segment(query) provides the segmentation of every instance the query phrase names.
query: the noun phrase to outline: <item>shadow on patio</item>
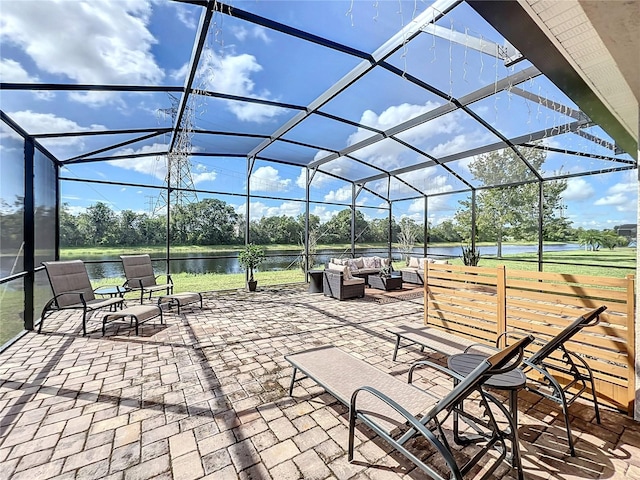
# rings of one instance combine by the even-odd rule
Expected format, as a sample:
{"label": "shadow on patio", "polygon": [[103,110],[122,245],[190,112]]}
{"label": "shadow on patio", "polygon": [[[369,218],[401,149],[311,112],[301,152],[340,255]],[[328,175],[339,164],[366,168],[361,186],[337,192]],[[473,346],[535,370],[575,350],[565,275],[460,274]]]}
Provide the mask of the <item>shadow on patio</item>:
{"label": "shadow on patio", "polygon": [[[346,455],[348,419],[346,409],[310,380],[301,381],[292,398],[286,396],[292,370],[283,355],[318,345],[333,344],[390,373],[404,377],[410,363],[429,355],[430,360],[443,361],[443,355],[422,353],[416,348],[402,349],[397,362],[391,362],[394,340],[384,329],[403,323],[423,323],[422,298],[383,304],[359,300],[341,302],[319,295],[306,294],[303,286],[288,286],[255,292],[207,293],[204,308],[185,309],[181,315],[166,314],[167,325],[145,323],[136,337],[127,325],[110,325],[104,338],[95,319],[89,322],[89,329],[98,330],[82,338],[80,316],[64,310],[47,321],[47,334],[30,333],[0,355],[0,478],[22,479],[73,478],[152,478],[279,479],[312,478],[365,479],[424,478],[424,474],[364,427],[357,431],[356,463],[348,464]],[[603,478],[640,478],[640,425],[622,414],[603,408],[601,426],[594,423],[593,408],[578,402],[571,407],[578,457],[569,456],[559,407],[522,393],[520,404],[520,437],[526,479]],[[417,385],[440,395],[450,386],[449,380],[425,369]],[[517,478],[506,463],[496,471],[496,478]],[[421,457],[430,455],[416,444]]]}

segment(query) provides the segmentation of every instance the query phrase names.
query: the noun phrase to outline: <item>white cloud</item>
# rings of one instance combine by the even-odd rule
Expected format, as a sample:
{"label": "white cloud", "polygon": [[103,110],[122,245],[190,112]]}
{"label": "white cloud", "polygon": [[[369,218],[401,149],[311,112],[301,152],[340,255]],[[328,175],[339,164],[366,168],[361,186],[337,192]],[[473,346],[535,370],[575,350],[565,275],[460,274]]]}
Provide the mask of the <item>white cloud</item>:
{"label": "white cloud", "polygon": [[261,40],[266,44],[270,44],[272,40],[268,37],[266,29],[262,27],[258,26],[254,26],[253,28],[249,29],[243,26],[235,26],[231,29],[231,33],[236,37],[236,39],[242,42],[249,38],[249,37]]}
{"label": "white cloud", "polygon": [[[42,133],[75,132],[79,132],[101,130],[106,130],[106,127],[98,124],[93,124],[88,127],[84,127],[71,120],[46,113],[38,113],[27,110],[26,111],[10,112],[7,114],[26,131],[31,134]],[[46,139],[43,143],[47,146],[73,146],[81,149],[84,144],[82,137],[61,137],[57,138]],[[11,138],[21,138],[11,128],[5,131]]]}
{"label": "white cloud", "polygon": [[584,201],[594,196],[595,191],[591,184],[582,178],[571,178],[567,180],[567,188],[562,194],[562,198],[566,201]]}
{"label": "white cloud", "polygon": [[608,195],[599,199],[593,205],[600,206],[611,206],[615,207],[619,211],[630,211],[635,210],[636,206],[632,200],[628,196],[623,193],[614,193],[616,194]]}
{"label": "white cloud", "polygon": [[290,189],[291,179],[284,179],[280,177],[278,170],[270,166],[263,166],[254,171],[250,178],[250,187],[251,191],[260,191],[271,192],[286,191]]}
{"label": "white cloud", "polygon": [[185,81],[187,73],[189,72],[189,63],[184,63],[182,67],[176,70],[171,70],[169,74],[170,78],[174,80],[175,81],[182,83]]}
{"label": "white cloud", "polygon": [[198,27],[198,22],[197,15],[191,10],[182,5],[178,4],[174,4],[176,8],[177,16],[179,21],[188,28],[194,30]]}
{"label": "white cloud", "polygon": [[[427,102],[422,105],[415,105],[406,103],[388,108],[379,115],[370,110],[366,110],[361,116],[360,123],[381,130],[385,130],[430,111],[439,105],[434,102]],[[419,146],[429,139],[441,134],[451,135],[461,128],[456,114],[440,117],[412,128],[397,135],[398,138],[415,145]],[[359,158],[365,159],[384,169],[392,169],[400,167],[403,161],[400,157],[407,153],[407,148],[391,139],[387,139],[361,149],[353,154]],[[358,128],[359,129],[348,137],[348,145],[354,145],[372,136],[372,132],[366,129]]]}
{"label": "white cloud", "polygon": [[[252,78],[252,74],[262,71],[262,67],[253,55],[245,54],[234,55],[230,54],[218,54],[210,49],[206,49],[203,54],[199,71],[199,76],[203,84],[202,88],[222,93],[251,98],[258,98],[270,100],[275,100],[268,90],[255,91],[255,84]],[[283,114],[286,110],[282,108],[246,102],[229,101],[225,100],[227,107],[239,120],[263,123],[268,121],[279,115]]]}
{"label": "white cloud", "polygon": [[613,185],[607,191],[608,195],[597,200],[593,205],[600,206],[604,206],[615,207],[616,210],[620,212],[635,212],[637,205],[637,182],[621,182]]}
{"label": "white cloud", "polygon": [[[104,0],[70,2],[3,2],[0,23],[0,40],[21,48],[33,61],[40,71],[68,78],[79,83],[98,84],[157,84],[164,76],[164,71],[157,65],[150,48],[157,42],[147,28],[151,13],[150,1],[126,0],[115,2]],[[86,92],[69,95],[72,99],[95,105],[100,105],[118,98],[118,94],[107,92]]]}
{"label": "white cloud", "polygon": [[[278,205],[271,206],[259,201],[251,202],[250,203],[250,215],[252,220],[259,219],[263,217],[281,216],[285,215],[287,216],[296,217],[304,212],[304,204],[300,202],[284,202]],[[234,209],[240,214],[245,214],[246,203],[244,204],[234,205]]]}
{"label": "white cloud", "polygon": [[316,205],[310,213],[319,217],[320,221],[323,223],[325,223],[338,214],[338,210],[330,210],[324,206]]}
{"label": "white cloud", "polygon": [[413,214],[417,213],[422,214],[424,213],[424,208],[425,202],[423,198],[413,200],[407,209],[407,213]]}
{"label": "white cloud", "polygon": [[114,155],[123,156],[144,153],[151,153],[158,152],[159,156],[154,156],[138,158],[132,161],[128,159],[118,160],[110,160],[106,162],[110,165],[128,170],[132,170],[139,173],[150,175],[158,179],[164,180],[166,177],[166,156],[159,154],[167,152],[167,145],[155,143],[151,145],[146,145],[138,149],[128,148],[121,149],[115,152]]}
{"label": "white cloud", "polygon": [[0,60],[0,81],[4,82],[23,83],[37,82],[37,77],[31,77],[22,66],[22,65],[14,60],[5,58]]}
{"label": "white cloud", "polygon": [[350,185],[347,185],[342,187],[335,190],[330,191],[329,193],[325,195],[324,200],[328,202],[341,202],[350,201],[352,197],[352,189]]}
{"label": "white cloud", "polygon": [[[165,180],[167,171],[166,164],[166,156],[162,154],[167,152],[167,145],[163,144],[155,143],[151,145],[146,145],[138,149],[128,148],[121,149],[115,152],[114,155],[122,156],[146,153],[158,153],[158,156],[153,156],[137,158],[133,161],[127,159],[119,160],[110,160],[106,162],[113,166],[149,175],[160,180]],[[207,171],[208,167],[202,164],[196,164],[192,166],[191,176],[194,186],[206,181],[214,181],[217,177],[217,172],[213,171]]]}

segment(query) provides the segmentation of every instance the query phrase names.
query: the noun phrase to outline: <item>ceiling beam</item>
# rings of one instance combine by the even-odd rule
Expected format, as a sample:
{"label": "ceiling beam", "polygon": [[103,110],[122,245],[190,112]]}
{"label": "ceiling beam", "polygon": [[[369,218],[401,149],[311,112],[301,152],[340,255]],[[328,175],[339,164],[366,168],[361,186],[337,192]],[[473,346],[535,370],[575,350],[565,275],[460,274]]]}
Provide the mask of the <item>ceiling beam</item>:
{"label": "ceiling beam", "polygon": [[612,137],[621,148],[637,160],[638,156],[638,143],[591,88],[530,16],[518,1],[487,0],[467,0],[468,4],[500,33],[503,37],[507,39],[533,64],[583,111]]}

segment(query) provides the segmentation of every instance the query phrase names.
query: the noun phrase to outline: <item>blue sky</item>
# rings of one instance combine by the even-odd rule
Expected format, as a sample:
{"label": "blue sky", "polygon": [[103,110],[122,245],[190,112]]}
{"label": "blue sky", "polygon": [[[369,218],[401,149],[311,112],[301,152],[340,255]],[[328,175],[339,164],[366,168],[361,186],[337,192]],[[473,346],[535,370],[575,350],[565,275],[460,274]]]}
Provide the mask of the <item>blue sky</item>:
{"label": "blue sky", "polygon": [[[201,13],[199,7],[162,1],[78,1],[2,0],[0,76],[3,82],[32,82],[183,86]],[[359,59],[240,20],[219,14],[214,16],[194,86],[211,91],[304,106],[309,104],[360,63]],[[4,91],[1,98],[2,110],[30,133],[170,127],[172,99],[167,93]],[[432,3],[415,1],[232,1],[233,6],[371,53]],[[390,57],[388,63],[458,99],[532,66],[525,60],[507,68],[503,62],[469,47],[424,32]],[[322,111],[383,131],[444,105],[443,99],[378,66],[321,107]],[[578,228],[607,228],[636,221],[637,195],[636,171],[572,178],[564,195],[565,212]],[[196,188],[223,194],[246,193],[246,159],[235,157],[202,157],[197,153],[213,149],[231,154],[249,151],[262,141],[257,138],[192,136],[191,171]],[[200,96],[191,104],[193,125],[202,129],[269,135],[297,113],[293,109]],[[469,108],[508,138],[543,130],[550,132],[573,119],[510,89],[471,104]],[[262,152],[263,156],[302,164],[326,156],[324,149],[342,149],[372,137],[371,131],[314,115],[285,134],[286,139],[319,145],[314,149],[276,141]],[[397,137],[440,159],[499,139],[464,112],[458,110],[399,133]],[[281,200],[252,199],[252,218],[268,215],[297,215],[304,211],[304,168],[259,160],[253,169],[251,193]],[[167,171],[163,155],[71,165],[62,172],[64,177],[162,185]],[[100,200],[117,209],[149,210],[157,193],[155,189],[63,182],[61,199],[78,212]],[[353,157],[385,170],[424,163],[428,158],[388,139],[354,152]],[[42,139],[41,143],[60,159],[67,159],[136,137],[126,134]],[[462,35],[503,44],[504,40],[463,3],[437,25]],[[403,179],[425,193],[456,191],[464,185],[442,167],[430,167],[401,175]],[[311,199],[347,205],[351,200],[351,184],[320,173],[313,178]],[[612,166],[608,161],[550,153],[544,166],[545,173],[595,171]],[[575,105],[543,76],[537,76],[517,86],[524,91],[576,109]],[[380,171],[344,157],[324,164],[322,170],[354,180],[376,174]],[[572,133],[544,140],[550,146],[612,156],[611,150]],[[165,152],[171,136],[162,135],[97,155]],[[429,219],[436,223],[452,217],[462,195],[436,196],[429,202]],[[396,199],[418,195],[400,182],[370,182],[367,187]],[[387,216],[381,198],[363,191],[357,201],[368,218]],[[394,206],[394,215],[422,219],[424,201],[401,201]],[[311,210],[325,221],[344,207],[314,203]],[[472,158],[462,158],[449,164],[468,182],[475,184],[467,168]],[[9,158],[17,146],[10,131],[2,132],[2,157]],[[244,197],[222,194],[221,198],[244,213]],[[599,126],[585,130],[605,140],[612,141]],[[3,198],[11,198],[12,184],[1,182]]]}

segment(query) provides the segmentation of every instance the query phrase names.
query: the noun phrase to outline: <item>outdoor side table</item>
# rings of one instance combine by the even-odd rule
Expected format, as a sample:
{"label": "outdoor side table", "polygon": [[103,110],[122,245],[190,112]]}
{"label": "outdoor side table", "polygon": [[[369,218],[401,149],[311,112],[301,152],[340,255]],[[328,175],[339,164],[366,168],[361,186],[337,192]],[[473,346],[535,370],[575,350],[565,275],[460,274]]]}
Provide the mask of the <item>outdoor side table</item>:
{"label": "outdoor side table", "polygon": [[[526,377],[520,368],[516,368],[511,371],[490,377],[483,385],[501,390],[505,390],[509,392],[509,411],[513,420],[512,437],[512,465],[520,464],[519,442],[517,430],[518,422],[518,416],[517,403],[518,391],[524,387],[526,383]],[[478,366],[481,362],[487,358],[486,355],[465,353],[449,356],[447,362],[450,369],[456,373],[465,377]],[[458,417],[454,412],[454,438],[458,439]]]}
{"label": "outdoor side table", "polygon": [[401,289],[403,285],[402,282],[402,277],[400,276],[381,277],[377,275],[369,275],[368,280],[369,285],[371,288],[388,291],[396,289]]}
{"label": "outdoor side table", "polygon": [[119,286],[105,286],[97,288],[94,292],[95,294],[103,296],[107,296],[107,294],[110,298],[117,297],[121,297],[127,292],[126,288]]}
{"label": "outdoor side table", "polygon": [[308,270],[307,272],[309,276],[309,284],[308,293],[323,293],[323,278],[324,270]]}
{"label": "outdoor side table", "polygon": [[[119,286],[104,286],[98,288],[94,290],[94,294],[96,294],[105,297],[108,295],[111,299],[112,298],[118,297],[123,298],[125,293],[127,292],[127,288]],[[109,311],[117,311],[116,305],[109,306]]]}

